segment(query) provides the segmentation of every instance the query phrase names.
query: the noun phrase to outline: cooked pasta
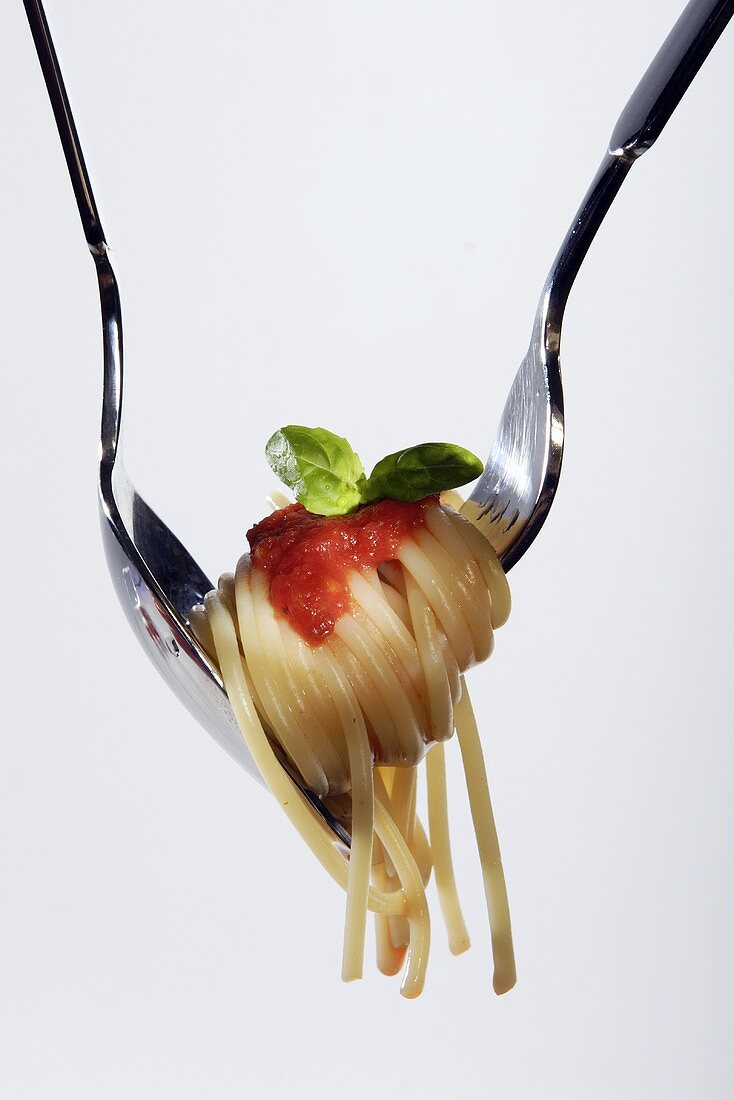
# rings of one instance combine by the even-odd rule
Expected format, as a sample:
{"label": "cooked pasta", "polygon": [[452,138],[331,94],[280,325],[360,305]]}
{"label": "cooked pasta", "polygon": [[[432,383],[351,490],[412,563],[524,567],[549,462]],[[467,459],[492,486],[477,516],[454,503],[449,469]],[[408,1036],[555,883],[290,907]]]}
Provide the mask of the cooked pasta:
{"label": "cooked pasta", "polygon": [[[516,982],[507,894],[480,741],[463,675],[469,667],[491,655],[494,629],[505,623],[511,606],[506,578],[492,547],[468,520],[434,496],[409,506],[387,500],[336,520],[312,516],[299,505],[286,506],[248,532],[252,549],[191,614],[192,626],[217,663],[242,734],[267,785],[323,866],[347,892],[342,974],[346,982],[362,976],[367,910],[375,914],[377,964],[384,973],[396,974],[404,964],[402,995],[415,998],[424,986],[431,933],[426,887],[433,871],[451,952],[458,955],[470,945],[456,890],[449,835],[444,744],[457,731],[483,875],[492,939],[495,992],[504,993]],[[351,835],[350,852],[339,845],[283,768],[283,759]],[[319,573],[324,561],[353,534],[370,547],[366,559],[339,558],[338,567]],[[418,769],[426,761],[428,832],[416,814]],[[288,553],[287,591],[273,562],[280,564]]]}

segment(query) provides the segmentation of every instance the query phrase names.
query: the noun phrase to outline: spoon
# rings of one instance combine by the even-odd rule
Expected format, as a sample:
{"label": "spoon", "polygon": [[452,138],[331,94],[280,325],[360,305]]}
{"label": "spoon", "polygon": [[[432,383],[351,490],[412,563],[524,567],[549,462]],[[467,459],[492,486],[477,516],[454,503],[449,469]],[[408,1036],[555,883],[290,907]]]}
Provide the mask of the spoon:
{"label": "spoon", "polygon": [[[546,518],[558,484],[563,448],[563,400],[559,357],[561,326],[568,294],[591,243],[632,164],[653,144],[734,12],[734,0],[691,0],[661,47],[621,115],[601,165],[563,243],[544,286],[535,319],[530,346],[511,387],[485,470],[464,508],[492,542],[506,571],[516,563],[534,540]],[[54,114],[87,242],[96,268],[101,301],[104,365],[99,477],[99,500],[103,543],[113,584],[132,629],[172,690],[217,742],[254,777],[260,778],[232,713],[219,672],[188,627],[189,612],[214,587],[189,552],[141,496],[125,473],[120,452],[123,358],[120,297],[69,102],[41,0],[23,0]],[[336,838],[349,847],[350,836],[310,791],[291,775]]]}

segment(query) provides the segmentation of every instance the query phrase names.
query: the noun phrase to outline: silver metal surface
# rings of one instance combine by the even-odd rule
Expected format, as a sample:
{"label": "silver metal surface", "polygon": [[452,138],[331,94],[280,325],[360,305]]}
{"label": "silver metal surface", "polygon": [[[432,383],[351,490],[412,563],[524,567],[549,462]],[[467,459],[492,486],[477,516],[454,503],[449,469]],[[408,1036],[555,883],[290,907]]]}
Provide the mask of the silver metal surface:
{"label": "silver metal surface", "polygon": [[564,442],[564,419],[560,356],[562,322],[570,290],[591,243],[633,163],[652,146],[734,12],[734,0],[691,0],[664,42],[617,121],[606,154],[555,259],[542,291],[533,326],[529,349],[518,370],[507,399],[484,472],[465,506],[466,513],[476,521],[496,550],[506,571],[515,565],[535,539],[547,516],[559,482]]}
{"label": "silver metal surface", "polygon": [[[122,324],[119,294],[62,77],[40,0],[23,0],[53,108],[85,234],[96,267],[101,300],[104,358],[99,494],[103,541],[113,583],[133,631],[172,690],[217,742],[252,775],[259,776],[237,726],[218,673],[186,624],[190,610],[213,586],[187,550],[138,493],[124,472],[120,454],[123,368]],[[570,288],[594,235],[635,158],[652,144],[734,10],[734,0],[692,0],[659,52],[617,125],[613,142],[565,240],[543,290],[528,351],[511,388],[486,468],[469,502],[508,569],[523,555],[545,519],[559,479],[563,444],[563,408],[559,356],[562,319]],[[336,837],[347,845],[349,837],[310,792],[305,792]]]}
{"label": "silver metal surface", "polygon": [[[99,502],[103,544],[113,584],[128,621],[150,659],[179,699],[221,746],[254,777],[261,781],[233,714],[220,675],[188,626],[189,612],[214,586],[187,550],[136,490],[124,469],[120,453],[123,389],[123,341],[120,297],[80,143],[41,0],[23,0],[58,129],[86,240],[95,264],[100,295],[103,339],[103,392],[100,441]],[[291,779],[314,806],[336,841],[348,847],[350,836],[321,803],[291,772]]]}
{"label": "silver metal surface", "polygon": [[485,469],[464,509],[491,542],[506,572],[515,565],[535,539],[547,516],[559,482],[564,444],[564,416],[560,358],[561,326],[571,286],[595,234],[635,158],[626,151],[615,156],[607,153],[555,260],[542,291],[531,334],[530,345],[511,386]]}

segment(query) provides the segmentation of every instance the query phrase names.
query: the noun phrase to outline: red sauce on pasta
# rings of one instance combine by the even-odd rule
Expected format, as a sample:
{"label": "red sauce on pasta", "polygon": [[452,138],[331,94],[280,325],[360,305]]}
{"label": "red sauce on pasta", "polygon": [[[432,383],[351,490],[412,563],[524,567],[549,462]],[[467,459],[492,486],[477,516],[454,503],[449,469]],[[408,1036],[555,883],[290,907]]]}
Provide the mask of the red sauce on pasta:
{"label": "red sauce on pasta", "polygon": [[351,570],[374,568],[395,558],[401,542],[423,523],[427,507],[439,501],[436,495],[412,503],[386,500],[363,507],[350,515],[327,517],[311,514],[300,504],[294,504],[275,512],[258,523],[247,532],[253,566],[264,570],[269,576],[271,602],[277,614],[285,617],[298,634],[311,644],[316,645],[332,633],[337,620],[351,609],[347,578]]}

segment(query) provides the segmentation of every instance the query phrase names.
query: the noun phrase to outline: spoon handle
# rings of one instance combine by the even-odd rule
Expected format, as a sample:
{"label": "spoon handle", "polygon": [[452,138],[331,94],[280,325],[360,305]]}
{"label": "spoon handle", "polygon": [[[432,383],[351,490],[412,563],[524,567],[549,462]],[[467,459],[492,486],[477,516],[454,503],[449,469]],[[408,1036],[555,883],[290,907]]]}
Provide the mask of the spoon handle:
{"label": "spoon handle", "polygon": [[63,79],[41,0],[23,0],[30,28],[49,95],[86,239],[90,249],[96,255],[104,254],[106,249],[105,238]]}
{"label": "spoon handle", "polygon": [[649,149],[658,137],[727,24],[734,13],[734,0],[690,0],[655,56],[636,88],[619,118],[609,143],[609,152],[614,155],[635,158]]}

